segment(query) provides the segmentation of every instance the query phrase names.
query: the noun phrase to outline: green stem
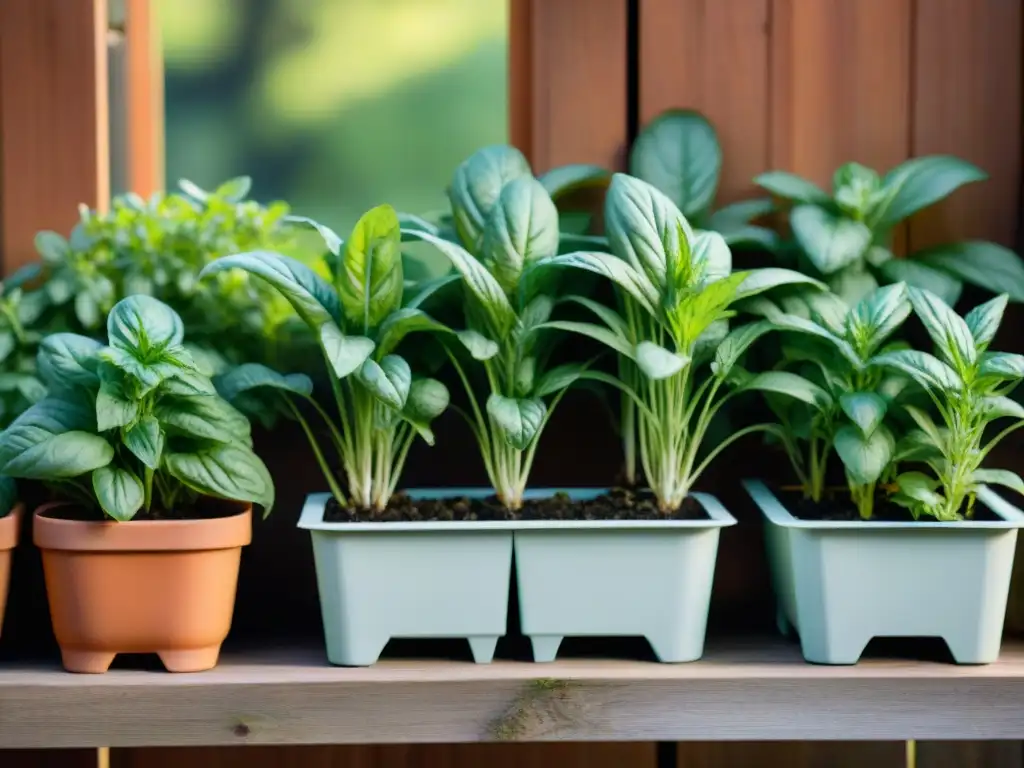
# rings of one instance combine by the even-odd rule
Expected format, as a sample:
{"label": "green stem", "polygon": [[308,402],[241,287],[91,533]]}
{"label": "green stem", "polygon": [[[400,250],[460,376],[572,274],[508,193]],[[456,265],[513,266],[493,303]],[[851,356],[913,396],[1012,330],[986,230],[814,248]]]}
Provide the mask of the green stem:
{"label": "green stem", "polygon": [[346,497],[337,482],[332,471],[325,458],[318,444],[317,440],[308,423],[294,403],[289,398],[287,401],[296,419],[302,427],[305,433],[326,481],[332,493],[340,504],[347,505]]}
{"label": "green stem", "polygon": [[748,434],[751,434],[759,431],[779,433],[779,429],[777,425],[771,424],[759,424],[749,426],[738,431],[726,438],[714,448],[709,453],[705,458],[690,475],[688,479],[688,485],[692,486],[714,458],[733,443]]}

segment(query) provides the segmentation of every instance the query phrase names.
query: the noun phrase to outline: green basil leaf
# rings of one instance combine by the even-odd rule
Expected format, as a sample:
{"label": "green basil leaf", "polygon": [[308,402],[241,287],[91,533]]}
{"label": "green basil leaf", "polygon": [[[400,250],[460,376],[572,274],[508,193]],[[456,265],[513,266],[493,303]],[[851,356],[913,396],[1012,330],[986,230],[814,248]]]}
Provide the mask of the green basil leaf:
{"label": "green basil leaf", "polygon": [[357,378],[366,389],[385,405],[397,411],[401,411],[405,405],[410,391],[412,378],[410,367],[404,359],[396,355],[387,355],[381,359],[379,363],[371,359],[366,360],[356,374]]}
{"label": "green basil leaf", "polygon": [[634,358],[639,369],[651,380],[659,380],[671,377],[683,369],[689,361],[689,356],[680,355],[651,342],[643,341],[636,347]]}
{"label": "green basil leaf", "polygon": [[829,276],[828,283],[832,291],[836,294],[848,305],[852,306],[861,301],[868,295],[879,287],[879,283],[871,272],[866,269],[863,262],[857,262]]}
{"label": "green basil leaf", "polygon": [[869,356],[904,322],[911,312],[911,305],[907,300],[907,288],[902,282],[876,289],[859,301],[848,315],[846,329],[846,337],[852,341],[862,356]]}
{"label": "green basil leaf", "polygon": [[340,300],[333,287],[306,265],[289,257],[267,251],[253,251],[219,258],[206,265],[200,273],[200,278],[233,269],[241,269],[269,283],[289,302],[303,321],[312,328],[319,328],[327,322],[340,323],[342,318]]}
{"label": "green basil leaf", "polygon": [[890,282],[903,282],[910,286],[926,289],[934,294],[950,306],[955,305],[961,295],[963,287],[962,281],[947,272],[917,260],[915,256],[901,259],[894,259],[881,264],[880,271],[883,277]]}
{"label": "green basil leaf", "polygon": [[60,264],[68,258],[70,251],[68,241],[56,232],[45,230],[39,232],[35,235],[34,242],[35,249],[47,264]]}
{"label": "green basil leaf", "polygon": [[895,369],[909,376],[926,389],[936,391],[959,391],[962,386],[962,382],[958,374],[945,363],[930,354],[914,350],[898,350],[879,354],[869,360],[870,365]]}
{"label": "green basil leaf", "polygon": [[775,327],[769,321],[759,321],[744,325],[734,329],[728,333],[715,350],[712,368],[713,373],[722,378],[727,378],[733,367],[752,344]]}
{"label": "green basil leaf", "polygon": [[342,238],[331,228],[316,221],[311,218],[302,216],[289,215],[285,217],[285,221],[291,224],[304,224],[314,228],[321,237],[330,253],[335,256],[340,255],[343,242]]}
{"label": "green basil leaf", "polygon": [[403,287],[400,228],[395,210],[390,205],[381,205],[366,212],[359,220],[346,243],[342,259],[342,268],[338,272],[336,282],[338,293],[346,320],[365,333],[376,327],[400,305]]}
{"label": "green basil leaf", "polygon": [[754,184],[779,197],[801,203],[823,205],[830,203],[832,199],[822,189],[813,183],[794,174],[782,171],[769,171],[754,178]]}
{"label": "green basil leaf", "polygon": [[41,442],[59,434],[74,431],[94,432],[96,428],[95,412],[90,402],[47,397],[35,403],[23,412],[4,430],[0,434],[0,470],[15,457]]}
{"label": "green basil leaf", "polygon": [[98,431],[105,431],[129,425],[136,419],[139,413],[139,403],[128,395],[125,389],[124,379],[119,370],[106,366],[101,370],[102,380],[95,400],[96,416],[96,424]]}
{"label": "green basil leaf", "polygon": [[981,363],[979,367],[979,375],[1009,380],[1024,378],[1024,356],[1012,353],[996,353],[984,352],[981,357]]}
{"label": "green basil leaf", "polygon": [[816,269],[824,275],[828,275],[862,259],[871,243],[873,233],[865,224],[833,213],[816,205],[799,205],[790,213],[790,222],[793,233],[800,246]]}
{"label": "green basil leaf", "polygon": [[92,473],[92,487],[101,508],[108,516],[117,521],[127,521],[132,519],[140,509],[144,501],[144,488],[139,478],[131,470],[111,465],[95,469]]}
{"label": "green basil leaf", "polygon": [[908,160],[890,171],[882,181],[882,197],[869,214],[872,227],[889,228],[916,212],[942,199],[959,187],[965,184],[986,179],[988,175],[972,164],[952,156],[927,156]]}
{"label": "green basil leaf", "polygon": [[104,347],[101,343],[87,337],[69,333],[55,333],[46,337],[40,345],[37,357],[37,364],[39,375],[50,390],[56,393],[77,387],[89,389],[97,387],[99,381],[97,371],[99,364],[98,352]]}
{"label": "green basil leaf", "polygon": [[993,419],[1007,417],[1024,420],[1024,406],[1011,398],[1004,396],[987,396],[982,398],[982,404],[985,414],[989,419]]}
{"label": "green basil leaf", "polygon": [[609,183],[611,175],[607,170],[596,165],[580,164],[571,164],[555,168],[541,175],[538,179],[550,196],[555,202],[571,193],[584,189],[605,187]]}
{"label": "green basil leaf", "polygon": [[849,362],[856,368],[862,367],[863,361],[851,344],[825,328],[810,320],[789,314],[779,314],[771,313],[768,318],[776,328],[786,331],[794,331],[817,336],[826,340]]}
{"label": "green basil leaf", "polygon": [[499,345],[476,331],[471,329],[468,329],[456,332],[456,336],[474,359],[484,361],[493,358],[499,352]]}
{"label": "green basil leaf", "polygon": [[36,440],[29,444],[24,444],[23,451],[2,466],[3,473],[16,478],[47,480],[70,479],[107,465],[113,459],[114,451],[110,443],[98,435],[82,431],[70,431],[59,434],[36,433]]}
{"label": "green basil leaf", "polygon": [[635,269],[621,259],[611,254],[596,252],[575,252],[545,259],[537,263],[536,267],[571,267],[581,269],[606,277],[640,304],[645,311],[652,315],[656,314],[655,308],[660,302],[660,296],[656,287],[642,272]]}
{"label": "green basil leaf", "polygon": [[528,162],[520,151],[510,146],[492,146],[483,148],[472,155],[457,168],[448,193],[451,202],[455,228],[462,243],[465,247],[475,251],[480,245],[485,223],[506,184],[522,176],[533,176]]}
{"label": "green basil leaf", "polygon": [[700,217],[710,208],[718,187],[722,161],[722,151],[714,128],[704,116],[693,110],[671,110],[662,114],[641,130],[634,143],[629,158],[630,174],[653,185],[670,198],[685,216],[692,218]]}
{"label": "green basil leaf", "polygon": [[1020,494],[1024,494],[1024,480],[1017,474],[1011,471],[1003,469],[983,469],[976,469],[972,474],[971,480],[976,483],[999,485],[1006,487]]}
{"label": "green basil leaf", "polygon": [[165,442],[165,436],[159,421],[151,414],[147,414],[125,432],[123,441],[128,450],[149,468],[154,470],[159,469]]}
{"label": "green basil leaf", "polygon": [[438,332],[451,332],[448,328],[419,309],[411,308],[402,308],[389,315],[380,326],[378,333],[376,349],[378,356],[385,356],[394,350],[405,336],[410,333],[427,331]]}
{"label": "green basil leaf", "polygon": [[945,441],[941,430],[934,422],[931,416],[926,412],[916,407],[909,405],[904,405],[904,410],[913,420],[934,447],[941,449],[945,448]]}
{"label": "green basil leaf", "polygon": [[137,295],[120,300],[113,308],[107,318],[108,342],[111,347],[131,353],[144,360],[152,350],[159,351],[171,345],[179,345],[183,342],[184,330],[180,316],[165,304],[152,297]]}
{"label": "green basil leaf", "polygon": [[161,399],[154,410],[153,414],[163,427],[170,433],[176,432],[193,437],[226,443],[238,443],[251,446],[251,425],[244,414],[219,396],[180,396]]}
{"label": "green basil leaf", "polygon": [[849,417],[865,436],[871,435],[882,422],[887,409],[887,401],[874,392],[848,392],[840,396],[840,405],[845,414]]}
{"label": "green basil leaf", "polygon": [[828,287],[823,283],[801,273],[791,270],[779,268],[762,268],[749,270],[743,273],[745,276],[736,293],[736,300],[747,298],[784,285],[809,285],[825,291]]}
{"label": "green basil leaf", "polygon": [[482,244],[482,255],[494,276],[505,292],[510,294],[517,289],[525,265],[543,258],[556,255],[559,245],[559,216],[554,203],[541,183],[531,176],[522,176],[506,184],[486,221]]}
{"label": "green basil leaf", "polygon": [[890,463],[895,445],[892,435],[884,426],[880,426],[867,436],[856,426],[843,426],[837,430],[834,439],[835,450],[843,464],[850,482],[855,485],[866,485],[877,481]]}
{"label": "green basil leaf", "polygon": [[227,443],[212,443],[193,453],[169,453],[165,460],[165,465],[170,474],[189,487],[203,494],[226,499],[256,503],[264,507],[264,517],[270,513],[274,502],[274,488],[272,479],[265,465],[249,448]]}
{"label": "green basil leaf", "polygon": [[177,182],[179,187],[185,195],[199,202],[205,202],[209,199],[210,194],[188,179],[181,179]]}
{"label": "green basil leaf", "polygon": [[603,326],[591,323],[570,321],[551,321],[535,326],[534,330],[542,330],[546,329],[559,330],[575,333],[594,339],[620,354],[632,360],[636,360],[636,348],[627,338],[610,329]]}
{"label": "green basil leaf", "polygon": [[[625,338],[629,336],[630,331],[627,323],[615,310],[585,296],[575,295],[568,295],[557,298],[560,303],[569,302],[577,304],[586,308],[599,318],[612,331]],[[546,317],[538,323],[531,324],[531,326],[545,322],[549,319]]]}
{"label": "green basil leaf", "polygon": [[371,339],[360,336],[346,336],[334,322],[328,321],[318,327],[319,339],[320,343],[336,377],[342,379],[359,369],[374,351],[375,345]]}
{"label": "green basil leaf", "polygon": [[979,241],[964,242],[937,246],[914,254],[912,259],[997,294],[1007,293],[1012,301],[1024,302],[1024,263],[1018,255],[1009,249],[995,243]]}
{"label": "green basil leaf", "polygon": [[972,309],[964,318],[976,345],[979,350],[984,350],[994,338],[1002,319],[1008,300],[1008,294],[1002,294]]}
{"label": "green basil leaf", "polygon": [[487,401],[487,412],[495,425],[508,443],[519,450],[525,450],[537,436],[543,423],[546,412],[546,405],[538,398],[521,399],[505,397],[492,392]]}
{"label": "green basil leaf", "polygon": [[313,384],[309,377],[303,374],[292,374],[284,375],[263,365],[254,363],[247,363],[238,366],[217,377],[215,381],[216,390],[225,400],[232,402],[239,394],[258,388],[270,388],[305,397],[312,395]]}
{"label": "green basil leaf", "polygon": [[753,220],[774,212],[776,204],[769,198],[760,198],[736,202],[725,206],[713,213],[708,220],[707,228],[722,233],[728,242],[730,233],[740,232],[744,229],[763,229],[759,227],[750,227],[749,223]]}
{"label": "green basil leaf", "polygon": [[934,491],[938,485],[937,481],[921,472],[914,471],[899,474],[896,478],[896,484],[900,493],[928,507],[939,506],[942,502],[942,497]]}
{"label": "green basil leaf", "polygon": [[909,288],[908,295],[914,310],[931,338],[946,360],[962,374],[976,361],[978,353],[972,334],[965,321],[937,296],[923,289],[917,288]]}
{"label": "green basil leaf", "polygon": [[825,390],[807,379],[787,371],[768,371],[755,375],[741,384],[742,391],[754,390],[775,393],[791,397],[813,406],[820,411],[832,407],[832,398]]}
{"label": "green basil leaf", "polygon": [[409,419],[422,423],[428,423],[439,416],[448,406],[450,398],[448,390],[442,382],[429,378],[420,378],[413,381],[410,387],[403,414]]}
{"label": "green basil leaf", "polygon": [[226,181],[216,188],[214,195],[217,197],[232,203],[238,203],[244,200],[248,195],[252,186],[252,181],[250,177],[246,176],[239,176]]}

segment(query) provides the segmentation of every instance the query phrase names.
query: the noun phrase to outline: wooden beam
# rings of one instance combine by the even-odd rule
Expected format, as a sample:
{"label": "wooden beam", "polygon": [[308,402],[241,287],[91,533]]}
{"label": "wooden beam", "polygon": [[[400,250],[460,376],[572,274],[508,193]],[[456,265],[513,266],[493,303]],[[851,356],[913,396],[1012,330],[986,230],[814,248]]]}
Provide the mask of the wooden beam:
{"label": "wooden beam", "polygon": [[164,70],[157,15],[153,0],[125,0],[125,30],[126,64],[125,97],[127,116],[127,189],[145,196],[164,189]]}
{"label": "wooden beam", "polygon": [[107,0],[3,0],[0,4],[0,210],[0,265],[5,273],[36,259],[33,238],[40,228],[68,232],[76,220],[78,203],[103,208],[109,199],[107,43]]}
{"label": "wooden beam", "polygon": [[1008,644],[998,662],[985,666],[958,666],[944,663],[870,660],[851,667],[805,664],[794,644],[768,640],[712,644],[704,661],[680,665],[581,659],[544,664],[501,662],[485,665],[445,661],[390,661],[367,668],[328,667],[321,649],[226,654],[220,667],[194,676],[123,670],[95,676],[70,675],[54,667],[5,667],[0,670],[0,744],[13,748],[92,746],[161,746],[279,744],[451,743],[489,741],[646,741],[986,739],[1024,739],[1024,711],[1019,702],[1024,683],[1024,644]]}

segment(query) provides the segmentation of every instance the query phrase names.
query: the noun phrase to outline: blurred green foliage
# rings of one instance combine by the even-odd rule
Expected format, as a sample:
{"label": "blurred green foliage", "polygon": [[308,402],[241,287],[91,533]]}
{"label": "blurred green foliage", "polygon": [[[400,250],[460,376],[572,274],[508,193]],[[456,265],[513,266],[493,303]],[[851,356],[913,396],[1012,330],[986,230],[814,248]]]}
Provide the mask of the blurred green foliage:
{"label": "blurred green foliage", "polygon": [[400,210],[427,213],[448,207],[444,193],[456,165],[480,146],[507,141],[507,0],[161,0],[160,11],[165,56],[167,176],[170,185],[180,177],[210,188],[226,178],[246,174],[254,178],[253,196],[258,200],[284,199],[297,212],[347,232],[363,211],[386,201]]}

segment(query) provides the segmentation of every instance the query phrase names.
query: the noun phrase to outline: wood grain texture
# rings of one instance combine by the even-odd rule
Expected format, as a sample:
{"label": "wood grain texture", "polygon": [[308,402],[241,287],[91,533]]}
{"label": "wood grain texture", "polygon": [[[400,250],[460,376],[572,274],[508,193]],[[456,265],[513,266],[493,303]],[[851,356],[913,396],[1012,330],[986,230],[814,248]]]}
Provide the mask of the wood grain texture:
{"label": "wood grain texture", "polygon": [[36,259],[33,242],[36,231],[49,228],[66,233],[77,219],[77,205],[105,206],[109,197],[107,98],[108,93],[106,47],[107,0],[5,0],[0,5],[0,167],[3,171],[0,181],[0,255],[5,272]]}
{"label": "wood grain texture", "polygon": [[511,83],[510,113],[512,141],[526,154],[537,173],[568,163],[591,163],[610,168],[622,168],[627,134],[627,41],[626,0],[512,0],[510,33]]}
{"label": "wood grain texture", "polygon": [[717,203],[721,204],[752,196],[756,192],[751,180],[769,166],[769,42],[770,0],[640,0],[639,118],[642,126],[669,108],[690,108],[700,110],[716,127],[723,150],[723,166]]}
{"label": "wood grain texture", "polygon": [[914,155],[955,154],[975,163],[990,175],[990,179],[957,191],[952,197],[914,218],[910,225],[910,246],[916,249],[957,239],[984,238],[1013,247],[1021,212],[1021,169],[1022,3],[1018,0],[974,0],[967,4],[954,0],[929,0],[917,3],[914,28],[914,102],[912,148]]}
{"label": "wood grain texture", "polygon": [[179,768],[185,764],[193,768],[479,768],[484,765],[490,768],[619,768],[655,768],[653,744],[616,743],[611,744],[551,743],[544,744],[420,745],[286,747],[124,749],[112,751],[111,768]]}
{"label": "wood grain texture", "polygon": [[1024,749],[1020,741],[975,742],[935,741],[921,741],[916,744],[917,768],[1021,768],[1024,764]]}
{"label": "wood grain texture", "polygon": [[125,8],[124,30],[126,59],[125,98],[127,114],[127,188],[146,197],[164,188],[164,74],[160,32],[154,0],[124,0]]}
{"label": "wood grain texture", "polygon": [[1024,710],[1019,705],[1024,675],[1024,645],[1009,646],[996,664],[976,667],[894,661],[868,661],[852,667],[827,667],[804,664],[795,647],[768,642],[731,647],[711,646],[704,661],[685,665],[575,660],[540,666],[528,663],[389,662],[363,669],[327,667],[320,649],[298,654],[226,655],[223,665],[210,672],[186,675],[121,670],[98,676],[74,676],[51,668],[0,669],[0,744],[16,747],[59,746],[160,746],[273,744],[452,743],[483,741],[608,741],[844,739],[889,740],[908,738],[1024,738]]}

